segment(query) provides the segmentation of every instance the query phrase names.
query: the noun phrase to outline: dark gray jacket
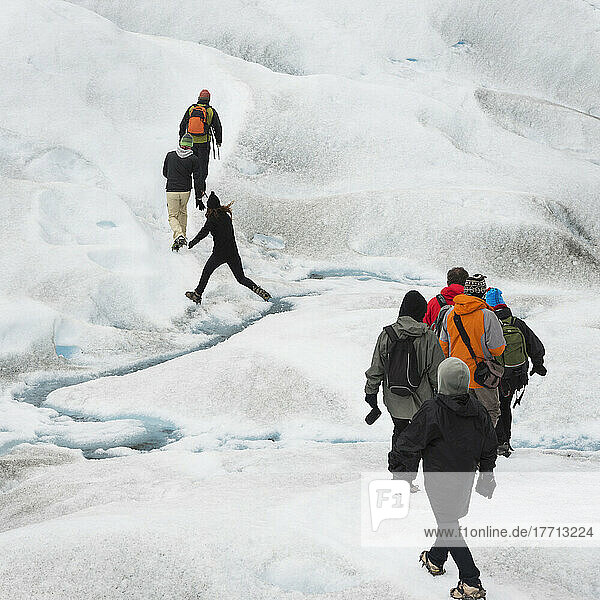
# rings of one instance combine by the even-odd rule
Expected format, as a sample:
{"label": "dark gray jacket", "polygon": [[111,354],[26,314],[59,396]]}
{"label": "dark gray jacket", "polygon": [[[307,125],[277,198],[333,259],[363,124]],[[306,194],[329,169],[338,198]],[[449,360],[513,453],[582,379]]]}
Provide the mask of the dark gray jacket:
{"label": "dark gray jacket", "polygon": [[383,398],[384,403],[391,415],[396,418],[411,419],[424,402],[434,395],[434,391],[437,387],[437,374],[438,366],[445,358],[437,337],[434,332],[430,330],[425,323],[419,322],[408,316],[402,316],[392,325],[400,338],[412,337],[417,359],[419,373],[422,373],[422,379],[414,397],[404,397],[393,394],[385,384],[384,367],[386,356],[391,346],[390,338],[385,331],[381,332],[377,341],[373,355],[371,367],[366,371],[367,382],[365,388],[366,394],[377,394],[382,381],[384,383]]}

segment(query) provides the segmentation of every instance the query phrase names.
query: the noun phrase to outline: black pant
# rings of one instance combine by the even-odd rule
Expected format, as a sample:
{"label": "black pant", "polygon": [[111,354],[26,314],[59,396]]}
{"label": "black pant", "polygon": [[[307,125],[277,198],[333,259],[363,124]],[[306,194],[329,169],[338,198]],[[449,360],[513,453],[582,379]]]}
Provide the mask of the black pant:
{"label": "black pant", "polygon": [[244,273],[240,256],[237,253],[229,256],[215,254],[214,251],[207,261],[205,265],[198,285],[196,289],[196,293],[201,296],[205,289],[211,275],[220,265],[227,264],[238,282],[251,290],[257,287],[253,281],[246,277]]}
{"label": "black pant", "polygon": [[404,430],[408,425],[411,421],[408,419],[404,419],[392,417],[392,419],[394,426],[392,437],[392,450],[394,449],[396,441],[399,436]]}
{"label": "black pant", "polygon": [[[442,567],[445,563],[450,553],[459,570],[459,579],[468,585],[475,586],[480,584],[480,572],[475,564],[471,553],[463,537],[458,528],[459,526],[458,520],[450,523],[437,523],[438,530],[446,529],[446,535],[438,535],[434,544],[431,548],[428,554],[429,559],[437,566]],[[449,530],[453,530],[452,541],[452,546],[447,546],[449,534]]]}
{"label": "black pant", "polygon": [[208,174],[208,169],[210,154],[210,144],[211,143],[207,142],[202,144],[194,144],[192,150],[195,155],[200,159],[201,167],[201,179],[203,183],[203,188],[202,192],[204,192],[206,188],[206,181]]}
{"label": "black pant", "polygon": [[499,393],[500,407],[501,413],[496,426],[496,432],[499,444],[509,443],[511,436],[512,414],[511,409],[511,405],[514,393],[513,391],[508,390],[509,393],[506,397],[503,393],[501,385],[498,389]]}

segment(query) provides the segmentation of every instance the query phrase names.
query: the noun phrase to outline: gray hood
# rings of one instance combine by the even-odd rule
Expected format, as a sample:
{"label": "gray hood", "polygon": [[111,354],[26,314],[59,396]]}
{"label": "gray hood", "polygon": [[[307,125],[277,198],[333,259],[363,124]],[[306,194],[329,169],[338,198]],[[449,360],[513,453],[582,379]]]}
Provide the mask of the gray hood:
{"label": "gray hood", "polygon": [[400,337],[421,337],[426,333],[428,328],[425,323],[415,321],[411,316],[400,316],[393,326]]}
{"label": "gray hood", "polygon": [[438,392],[443,395],[448,396],[455,396],[464,395],[468,393],[470,381],[470,372],[468,366],[461,360],[454,357],[450,357],[441,362],[438,369]]}
{"label": "gray hood", "polygon": [[193,152],[191,148],[183,148],[179,146],[178,145],[175,149],[175,150],[177,154],[180,158],[185,158],[190,156],[194,153]]}

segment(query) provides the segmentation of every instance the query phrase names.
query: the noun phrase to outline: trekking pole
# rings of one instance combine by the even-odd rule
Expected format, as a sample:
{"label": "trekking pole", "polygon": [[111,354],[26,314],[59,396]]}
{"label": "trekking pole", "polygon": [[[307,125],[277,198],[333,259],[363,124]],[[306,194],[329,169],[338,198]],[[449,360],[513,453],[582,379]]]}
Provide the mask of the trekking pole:
{"label": "trekking pole", "polygon": [[216,159],[215,146],[214,137],[211,136],[210,138],[211,142],[213,155],[213,159]]}
{"label": "trekking pole", "polygon": [[217,155],[219,161],[220,159],[220,147],[221,146],[217,145]]}

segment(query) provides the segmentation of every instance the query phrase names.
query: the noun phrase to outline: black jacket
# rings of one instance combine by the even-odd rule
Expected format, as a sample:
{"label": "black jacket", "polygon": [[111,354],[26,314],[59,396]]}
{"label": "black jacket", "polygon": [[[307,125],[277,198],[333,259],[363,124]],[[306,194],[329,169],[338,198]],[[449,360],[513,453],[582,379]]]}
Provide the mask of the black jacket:
{"label": "black jacket", "polygon": [[205,224],[199,232],[189,244],[190,247],[196,244],[210,234],[212,235],[214,244],[213,253],[225,257],[235,256],[238,252],[231,216],[225,212],[220,212],[219,215],[207,217]]}
{"label": "black jacket", "polygon": [[[213,112],[213,116],[210,127],[214,135],[216,143],[221,146],[222,140],[222,127],[219,115],[214,107],[210,107]],[[179,133],[180,139],[187,131],[189,119],[189,110],[194,106],[198,103],[196,103],[187,108],[185,113],[180,124]],[[205,106],[208,108],[208,105]]]}
{"label": "black jacket", "polygon": [[468,396],[447,396],[438,394],[433,398],[426,401],[415,415],[412,421],[397,438],[389,455],[389,471],[396,473],[406,472],[410,481],[418,469],[419,461],[422,457],[426,491],[434,513],[438,522],[448,523],[467,515],[475,473],[478,468],[481,472],[492,471],[496,464],[498,442],[492,422],[484,406]]}
{"label": "black jacket", "polygon": [[438,394],[433,398],[426,401],[415,415],[411,422],[397,439],[393,449],[389,454],[389,471],[404,471],[413,473],[417,471],[420,458],[423,458],[423,470],[427,472],[475,472],[479,466],[480,471],[492,471],[495,465],[497,454],[497,437],[488,413],[484,406],[467,395],[463,396],[447,396]]}
{"label": "black jacket", "polygon": [[204,191],[204,185],[201,173],[201,164],[199,158],[193,154],[184,158],[179,157],[176,151],[171,151],[166,155],[163,167],[163,175],[167,178],[166,187],[166,192],[184,192],[191,191],[192,185],[192,174],[194,181],[194,186],[196,197],[200,197]]}
{"label": "black jacket", "polygon": [[[532,362],[533,366],[542,366],[544,362],[545,349],[542,342],[523,320],[514,317],[514,325],[522,332],[525,339],[527,353]],[[500,320],[512,317],[512,313],[509,307],[503,307],[493,311]]]}

